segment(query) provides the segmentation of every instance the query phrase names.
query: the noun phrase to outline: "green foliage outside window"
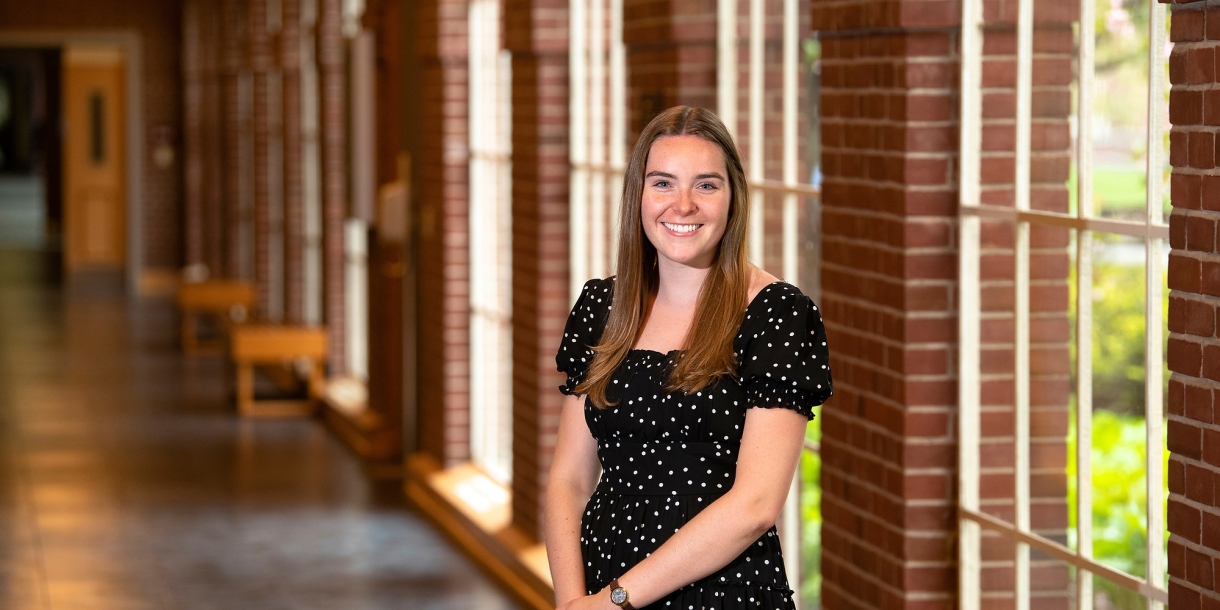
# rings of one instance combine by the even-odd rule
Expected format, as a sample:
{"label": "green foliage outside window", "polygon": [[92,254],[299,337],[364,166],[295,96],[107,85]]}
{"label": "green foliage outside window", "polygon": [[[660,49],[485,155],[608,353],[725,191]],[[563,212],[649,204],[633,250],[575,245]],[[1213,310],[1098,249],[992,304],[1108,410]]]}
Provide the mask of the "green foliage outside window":
{"label": "green foliage outside window", "polygon": [[[809,451],[803,451],[799,466],[802,484],[801,490],[802,540],[802,566],[803,578],[797,595],[801,601],[800,607],[806,610],[813,610],[821,607],[820,596],[822,579],[820,567],[822,518],[820,508],[821,495],[820,478],[820,456]],[[820,442],[820,422],[816,420],[808,426],[806,436],[811,441]]]}
{"label": "green foliage outside window", "polygon": [[[1138,265],[1097,262],[1094,267],[1093,306],[1093,374],[1094,402],[1091,457],[1092,473],[1093,556],[1100,562],[1136,576],[1145,577],[1147,540],[1145,464],[1147,451],[1144,411],[1145,351],[1145,291],[1143,268]],[[1068,468],[1069,542],[1075,547],[1076,508],[1077,504],[1075,401],[1073,397],[1071,423],[1068,435]],[[1109,598],[1114,607],[1123,610],[1144,609],[1146,602],[1143,597],[1107,581],[1095,579],[1095,591]],[[1164,451],[1162,469],[1167,477],[1169,451]],[[1076,284],[1073,271],[1071,286],[1074,294]],[[1161,305],[1167,316],[1167,298]]]}

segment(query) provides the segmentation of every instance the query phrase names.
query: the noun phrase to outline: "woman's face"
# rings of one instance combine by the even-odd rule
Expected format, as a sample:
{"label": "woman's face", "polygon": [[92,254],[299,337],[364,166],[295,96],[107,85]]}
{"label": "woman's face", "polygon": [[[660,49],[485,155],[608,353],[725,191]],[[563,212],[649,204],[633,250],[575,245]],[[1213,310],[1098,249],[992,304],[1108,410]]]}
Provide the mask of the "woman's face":
{"label": "woman's face", "polygon": [[728,222],[731,194],[724,154],[716,144],[693,135],[660,136],[651,146],[646,164],[641,207],[641,218],[646,236],[656,249],[661,260],[699,268],[710,267]]}

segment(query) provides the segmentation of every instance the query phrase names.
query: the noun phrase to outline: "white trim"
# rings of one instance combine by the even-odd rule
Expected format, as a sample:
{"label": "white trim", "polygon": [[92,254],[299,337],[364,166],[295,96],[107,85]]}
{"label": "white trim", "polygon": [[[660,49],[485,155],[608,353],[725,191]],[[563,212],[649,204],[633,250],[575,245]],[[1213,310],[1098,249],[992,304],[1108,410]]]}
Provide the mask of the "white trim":
{"label": "white trim", "polygon": [[[1162,503],[1164,488],[1162,465],[1163,449],[1162,425],[1163,411],[1163,362],[1162,265],[1167,264],[1161,255],[1163,241],[1152,236],[1150,231],[1145,238],[1146,260],[1145,414],[1146,430],[1146,501],[1147,531],[1146,568],[1150,585],[1159,585],[1164,576],[1164,534],[1165,522]],[[1151,1],[1149,20],[1149,50],[1148,127],[1146,151],[1146,224],[1150,228],[1163,222],[1162,202],[1163,124],[1163,93],[1165,33],[1165,8]],[[1161,610],[1162,601],[1149,597],[1147,610]]]}
{"label": "white trim", "polygon": [[[591,52],[589,56],[589,162],[602,167],[607,164],[606,137],[606,36],[605,25],[606,15],[605,0],[590,0],[589,19],[589,44]],[[589,274],[593,277],[607,277],[606,264],[609,238],[606,220],[606,176],[591,176],[589,195],[590,267]]]}
{"label": "white trim", "polygon": [[[1092,474],[1091,462],[1092,452],[1093,372],[1092,336],[1093,330],[1092,310],[1092,290],[1078,290],[1081,286],[1093,287],[1093,230],[1086,229],[1077,231],[1076,376],[1077,380],[1076,433],[1076,488],[1077,492],[1076,521],[1076,552],[1084,561],[1093,559]],[[1076,116],[1077,138],[1077,216],[1086,222],[1094,215],[1092,182],[1093,168],[1093,139],[1092,118],[1094,94],[1095,38],[1095,0],[1081,0],[1078,41],[1078,88]],[[1092,610],[1094,606],[1093,571],[1083,569],[1076,572],[1076,610]]]}
{"label": "white trim", "polygon": [[1048,539],[1027,530],[1021,530],[1002,520],[987,514],[959,507],[961,522],[973,522],[1010,540],[1016,541],[1045,553],[1059,560],[1083,570],[1089,571],[1118,585],[1158,602],[1167,603],[1168,591],[1150,585],[1144,580],[1090,559],[1086,559],[1059,543]]}
{"label": "white trim", "polygon": [[[749,0],[750,19],[749,24],[749,71],[748,75],[749,107],[749,156],[747,174],[750,181],[757,182],[765,180],[764,129],[764,95],[765,73],[764,58],[765,46],[765,0]],[[759,268],[764,267],[765,255],[764,237],[765,233],[765,198],[763,190],[755,190],[751,194],[748,234],[748,259]]]}
{"label": "white trim", "polygon": [[[783,76],[782,100],[783,120],[783,181],[787,184],[797,183],[798,163],[797,155],[798,69],[799,21],[798,0],[783,0],[783,47],[782,54]],[[790,191],[783,196],[783,212],[782,265],[784,278],[795,285],[799,280],[799,219],[798,196]]]}
{"label": "white trim", "polygon": [[588,201],[588,135],[586,130],[588,125],[588,77],[587,73],[588,55],[586,4],[589,0],[570,0],[569,7],[569,156],[571,168],[569,183],[569,302],[575,302],[579,296],[584,282],[591,277],[589,268]]}
{"label": "white trim", "polygon": [[1080,231],[1087,230],[1145,238],[1168,239],[1168,226],[1143,222],[1096,218],[1080,218],[1072,215],[1040,211],[1019,211],[1009,208],[982,205],[974,206],[962,204],[961,214],[1015,223],[1030,223],[1058,227]]}
{"label": "white trim", "polygon": [[717,0],[717,113],[731,135],[737,137],[738,72],[737,0]]}

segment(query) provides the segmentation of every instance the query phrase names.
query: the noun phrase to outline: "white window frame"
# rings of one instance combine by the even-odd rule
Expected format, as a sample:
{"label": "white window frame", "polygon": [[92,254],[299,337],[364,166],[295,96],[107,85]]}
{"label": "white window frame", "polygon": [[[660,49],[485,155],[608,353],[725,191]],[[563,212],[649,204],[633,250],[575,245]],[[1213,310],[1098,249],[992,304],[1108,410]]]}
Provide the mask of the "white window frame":
{"label": "white window frame", "polygon": [[472,461],[494,480],[507,486],[512,478],[512,342],[511,127],[511,56],[502,46],[502,0],[472,0],[468,5],[469,93],[469,232],[470,416]]}
{"label": "white window frame", "polygon": [[570,302],[577,299],[585,281],[591,278],[603,278],[615,273],[618,210],[626,162],[627,115],[625,46],[623,42],[623,0],[572,0],[569,6],[570,49],[569,146],[570,173],[569,278]]}
{"label": "white window frame", "polygon": [[[982,0],[965,0],[962,7],[960,174],[959,338],[961,353],[959,361],[959,506],[960,524],[959,565],[960,608],[976,610],[981,606],[981,528],[986,528],[1016,543],[1016,610],[1030,609],[1030,548],[1035,548],[1077,569],[1077,609],[1092,609],[1094,574],[1147,597],[1149,610],[1159,610],[1169,599],[1164,585],[1162,439],[1162,247],[1169,234],[1162,217],[1162,145],[1165,8],[1151,0],[1149,57],[1147,169],[1146,213],[1143,223],[1094,217],[1092,202],[1092,115],[1094,62],[1094,5],[1092,0],[1081,0],[1077,126],[1078,207],[1075,215],[1031,210],[1030,196],[1033,0],[1019,0],[1018,15],[1015,206],[1010,208],[982,205],[980,195],[982,32]],[[1092,556],[1091,441],[1092,405],[1092,250],[1095,231],[1143,238],[1146,249],[1146,382],[1147,580],[1095,561]],[[1032,225],[1057,227],[1077,231],[1077,473],[1077,550],[1030,531],[1030,372],[1029,343],[1030,229]],[[1015,304],[1015,523],[1009,523],[980,511],[979,487],[981,298],[979,262],[981,220],[1002,220],[1016,225]]]}
{"label": "white window frame", "polygon": [[[765,0],[749,0],[748,55],[748,104],[747,108],[749,155],[744,161],[751,195],[751,211],[748,238],[750,263],[763,267],[765,227],[764,219],[765,199],[768,195],[783,198],[782,270],[783,278],[795,284],[799,276],[799,207],[801,198],[820,197],[820,188],[798,181],[798,169],[799,35],[799,0],[783,0],[782,25],[782,181],[768,180],[765,175],[765,39],[766,23]],[[738,36],[738,0],[717,0],[717,114],[736,139],[738,122],[738,50],[743,41]],[[794,601],[799,608],[801,586],[804,576],[801,566],[802,544],[800,507],[801,499],[801,471],[798,467],[791,484],[778,527],[789,581],[795,592]],[[817,443],[806,440],[803,450],[816,455],[821,450]],[[819,288],[815,287],[804,287],[815,299]]]}

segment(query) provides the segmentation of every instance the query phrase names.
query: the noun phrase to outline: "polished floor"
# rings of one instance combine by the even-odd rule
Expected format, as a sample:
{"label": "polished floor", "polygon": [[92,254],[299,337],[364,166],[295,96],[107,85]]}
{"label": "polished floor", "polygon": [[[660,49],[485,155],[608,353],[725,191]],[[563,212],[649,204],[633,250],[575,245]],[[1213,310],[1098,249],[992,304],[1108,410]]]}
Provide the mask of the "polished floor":
{"label": "polished floor", "polygon": [[29,251],[0,247],[0,608],[7,610],[205,610],[338,609],[505,610],[517,607],[434,530],[403,506],[398,483],[372,484],[362,474],[356,461],[315,421],[240,421],[226,403],[219,358],[183,358],[174,342],[174,316],[168,302],[131,302],[118,289],[85,283],[62,289],[45,279],[55,262]]}

